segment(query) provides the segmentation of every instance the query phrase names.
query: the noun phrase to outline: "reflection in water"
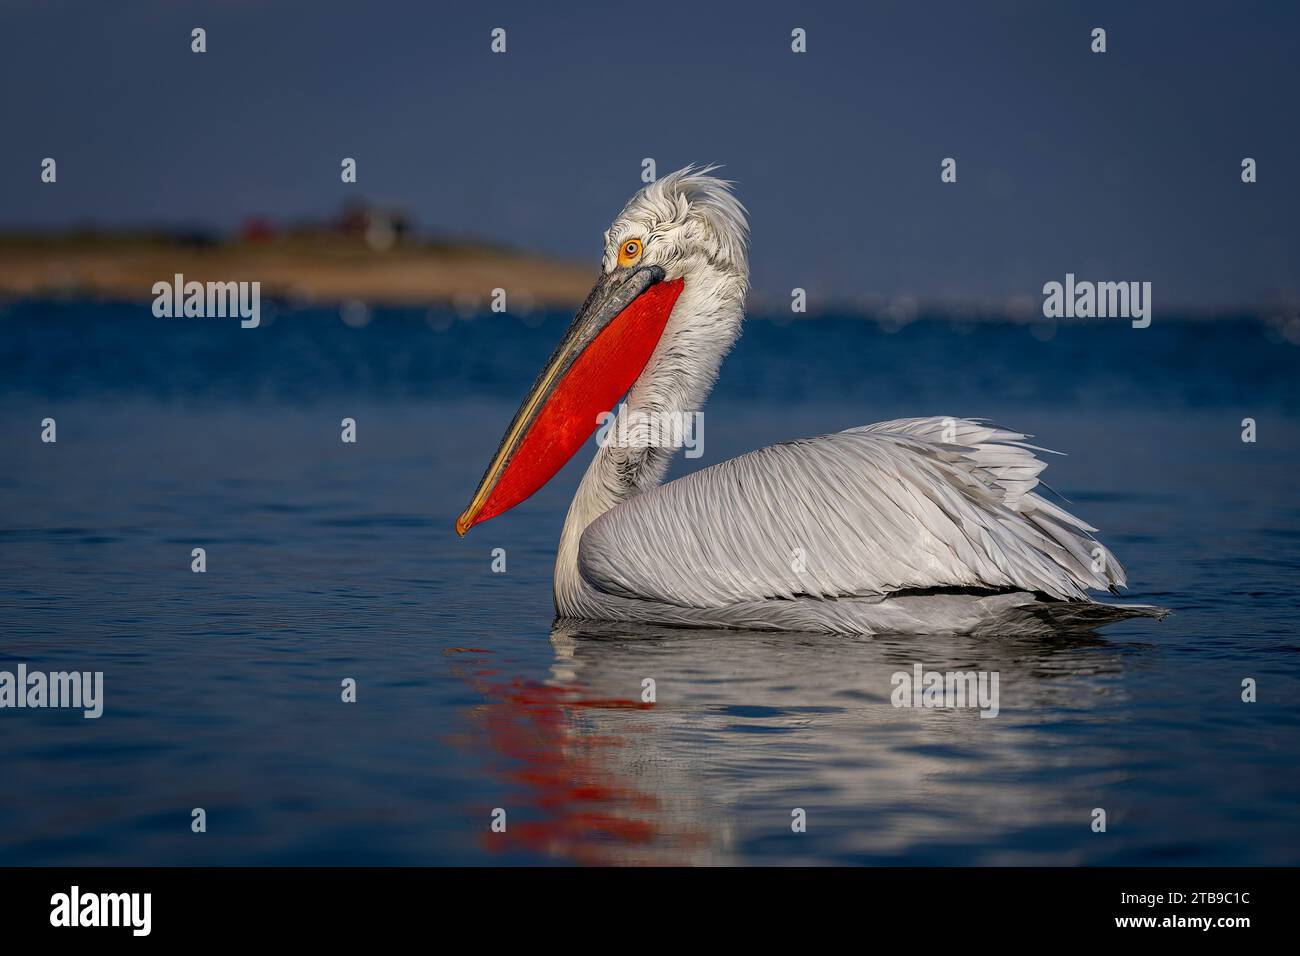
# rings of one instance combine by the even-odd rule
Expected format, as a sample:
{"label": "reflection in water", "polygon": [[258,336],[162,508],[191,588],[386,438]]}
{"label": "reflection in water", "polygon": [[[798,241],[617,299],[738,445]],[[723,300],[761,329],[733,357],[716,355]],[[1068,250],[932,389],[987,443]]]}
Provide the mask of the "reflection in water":
{"label": "reflection in water", "polygon": [[[484,650],[459,654],[455,671],[483,696],[470,713],[466,745],[482,749],[507,799],[509,846],[576,862],[623,863],[846,862],[926,862],[928,852],[970,847],[970,862],[1080,862],[1057,844],[1051,857],[1038,856],[1033,835],[1044,828],[1087,830],[1091,808],[1103,804],[1119,760],[1094,729],[1124,707],[1123,672],[1141,662],[1091,632],[1057,634],[1054,638],[866,637],[679,630],[643,626],[559,623],[551,633],[554,660],[546,683],[522,681]],[[976,709],[918,710],[891,705],[892,676],[919,663],[929,670],[997,671],[1000,684],[1000,714],[983,720]],[[794,807],[807,813],[807,833],[791,832]],[[1093,725],[1086,748],[1069,746],[1083,725]],[[654,679],[656,701],[642,702],[643,681]],[[492,834],[484,845],[507,846]]]}
{"label": "reflection in water", "polygon": [[[489,747],[489,769],[511,798],[506,801],[509,842],[486,832],[481,841],[485,850],[520,849],[583,863],[640,862],[666,864],[687,862],[688,850],[708,845],[708,837],[680,814],[663,813],[656,796],[633,774],[619,773],[615,752],[635,746],[639,733],[646,728],[635,715],[656,705],[640,701],[640,694],[595,696],[574,682],[539,683],[501,674],[490,662],[490,650],[457,650],[466,657],[453,665],[453,671],[483,696],[483,702],[467,714],[473,733],[463,740],[471,748]],[[601,713],[629,716],[610,734],[603,733],[593,718]]]}

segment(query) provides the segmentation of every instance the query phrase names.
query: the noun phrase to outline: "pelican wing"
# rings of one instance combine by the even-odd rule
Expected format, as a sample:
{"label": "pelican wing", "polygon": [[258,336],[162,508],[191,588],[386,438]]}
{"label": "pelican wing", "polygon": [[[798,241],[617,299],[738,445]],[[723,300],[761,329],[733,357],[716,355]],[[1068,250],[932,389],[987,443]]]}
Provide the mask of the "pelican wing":
{"label": "pelican wing", "polygon": [[697,608],[713,608],[754,600],[810,597],[886,596],[902,591],[960,587],[1039,592],[1060,600],[1087,600],[1085,589],[1112,589],[1125,583],[1123,568],[1090,534],[1095,530],[1034,492],[1044,465],[1024,436],[977,420],[925,418],[893,421],[764,448],[682,478],[631,499],[597,518],[583,533],[579,550],[579,572],[594,589],[608,594]]}

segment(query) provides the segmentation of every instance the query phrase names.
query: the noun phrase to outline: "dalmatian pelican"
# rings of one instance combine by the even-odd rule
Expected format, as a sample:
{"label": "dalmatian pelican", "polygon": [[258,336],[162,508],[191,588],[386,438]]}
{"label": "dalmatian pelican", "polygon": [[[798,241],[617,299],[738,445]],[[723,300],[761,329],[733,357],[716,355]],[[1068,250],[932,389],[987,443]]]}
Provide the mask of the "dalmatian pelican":
{"label": "dalmatian pelican", "polygon": [[1163,608],[1098,603],[1086,592],[1124,587],[1125,571],[1084,522],[1034,492],[1044,465],[1023,434],[978,420],[943,416],[892,421],[767,447],[662,484],[675,447],[651,440],[649,424],[700,410],[740,330],[748,287],[748,213],[712,167],[686,167],[643,187],[605,233],[602,273],[514,417],[455,529],[459,533],[524,501],[553,477],[597,429],[599,417],[626,395],[617,415],[628,416],[626,440],[600,443],[569,508],[558,546],[553,593],[558,620],[848,633],[1031,632],[1064,625],[1092,626],[1134,616],[1163,617]]}

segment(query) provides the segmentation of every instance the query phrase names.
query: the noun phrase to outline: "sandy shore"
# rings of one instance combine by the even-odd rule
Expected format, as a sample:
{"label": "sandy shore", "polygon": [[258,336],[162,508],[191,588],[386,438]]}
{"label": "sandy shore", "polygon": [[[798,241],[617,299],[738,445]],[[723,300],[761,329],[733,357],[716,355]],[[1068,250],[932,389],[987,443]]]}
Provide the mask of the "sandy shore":
{"label": "sandy shore", "polygon": [[508,311],[571,306],[581,302],[598,272],[597,264],[584,265],[483,246],[448,244],[401,244],[380,253],[361,241],[343,238],[283,239],[203,245],[188,245],[136,238],[76,238],[0,237],[0,295],[28,297],[77,296],[123,300],[151,300],[153,284],[182,273],[187,281],[261,281],[263,297],[283,297],[296,301],[330,303],[356,299],[375,304],[453,304],[467,308],[486,308],[495,288],[505,289]]}

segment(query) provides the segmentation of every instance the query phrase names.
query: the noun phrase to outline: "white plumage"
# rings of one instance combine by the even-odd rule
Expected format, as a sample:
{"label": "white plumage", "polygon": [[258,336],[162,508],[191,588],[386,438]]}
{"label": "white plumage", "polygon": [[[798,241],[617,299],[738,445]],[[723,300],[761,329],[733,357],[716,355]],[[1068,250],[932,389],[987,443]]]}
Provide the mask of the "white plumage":
{"label": "white plumage", "polygon": [[578,560],[583,579],[602,592],[696,607],[722,607],[741,600],[883,596],[899,591],[953,588],[1034,590],[1059,600],[1085,600],[1085,589],[1124,584],[1123,572],[1111,555],[1085,535],[1092,529],[1030,491],[1043,464],[1019,442],[1024,436],[963,421],[946,420],[958,437],[941,443],[944,419],[917,419],[885,423],[761,449],[641,494],[597,518],[583,535]]}

